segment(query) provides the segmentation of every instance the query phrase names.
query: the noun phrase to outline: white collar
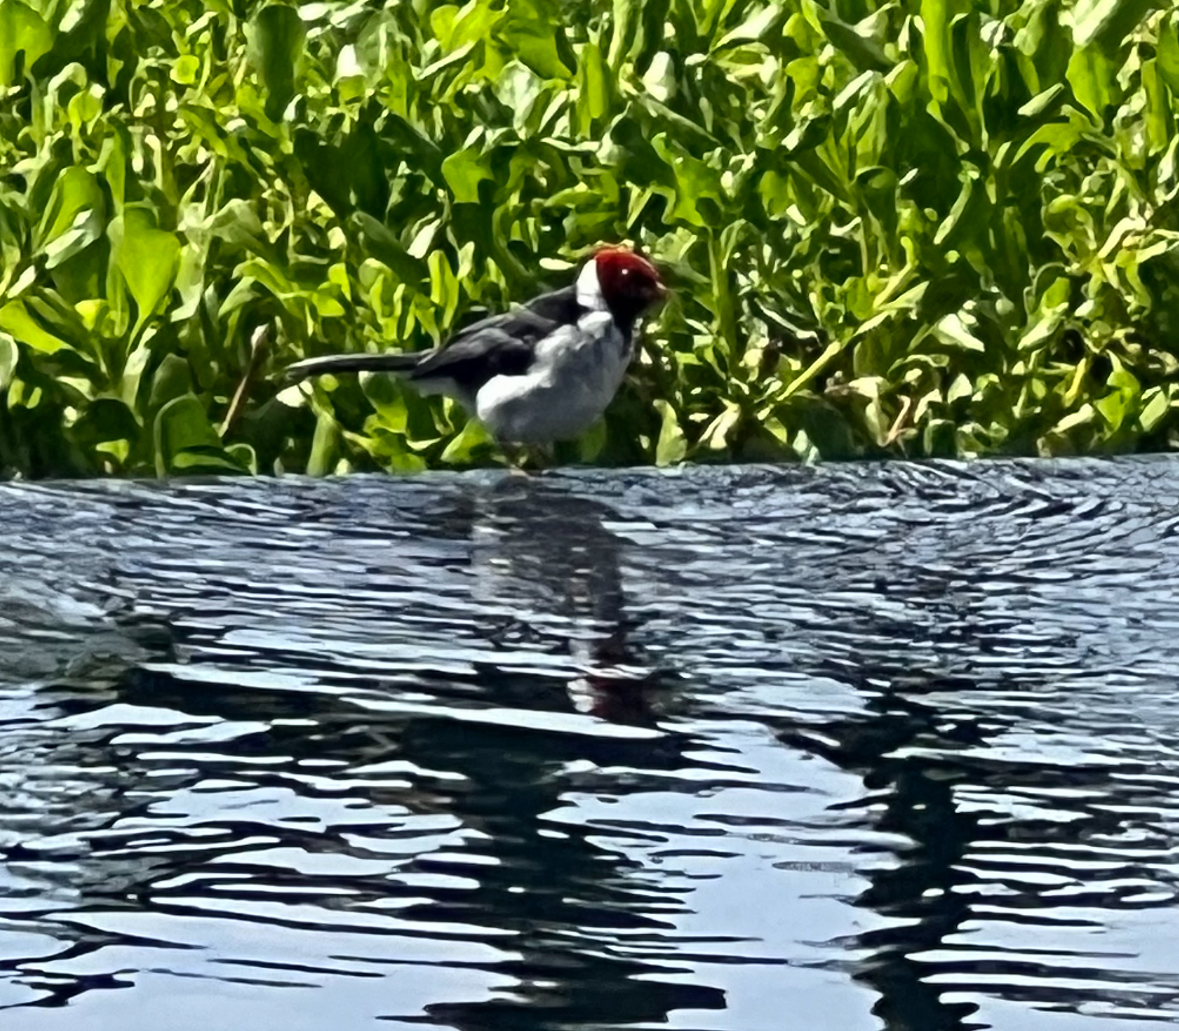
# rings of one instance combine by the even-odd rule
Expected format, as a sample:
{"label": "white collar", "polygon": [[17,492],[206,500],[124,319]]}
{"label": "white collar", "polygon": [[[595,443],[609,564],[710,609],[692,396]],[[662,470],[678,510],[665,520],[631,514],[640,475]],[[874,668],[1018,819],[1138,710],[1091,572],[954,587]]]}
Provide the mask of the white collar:
{"label": "white collar", "polygon": [[607,307],[598,277],[597,260],[592,257],[583,267],[576,280],[576,293],[578,304],[583,308],[593,311],[606,311]]}

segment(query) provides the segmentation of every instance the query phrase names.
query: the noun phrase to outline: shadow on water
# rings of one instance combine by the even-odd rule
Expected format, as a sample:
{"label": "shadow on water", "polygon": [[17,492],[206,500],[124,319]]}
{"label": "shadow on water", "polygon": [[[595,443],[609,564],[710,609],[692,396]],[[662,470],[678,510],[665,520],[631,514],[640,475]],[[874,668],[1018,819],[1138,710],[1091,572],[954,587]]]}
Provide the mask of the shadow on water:
{"label": "shadow on water", "polygon": [[1174,911],[1179,864],[1179,726],[1175,524],[1179,478],[1166,463],[1083,463],[1064,467],[1014,463],[977,467],[909,466],[494,478],[6,487],[0,501],[11,536],[0,553],[0,1000],[5,1028],[155,1028],[163,1012],[176,1028],[286,1027],[441,1026],[465,1029],[871,1027],[910,1029],[1109,1027],[1179,1019],[1179,962],[1151,926]]}

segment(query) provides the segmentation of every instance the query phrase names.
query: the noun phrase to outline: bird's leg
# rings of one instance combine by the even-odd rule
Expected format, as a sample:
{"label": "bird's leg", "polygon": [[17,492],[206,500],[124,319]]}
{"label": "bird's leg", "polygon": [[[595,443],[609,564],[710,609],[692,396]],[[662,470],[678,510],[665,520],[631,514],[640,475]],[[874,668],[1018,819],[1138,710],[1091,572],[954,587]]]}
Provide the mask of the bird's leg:
{"label": "bird's leg", "polygon": [[530,471],[538,472],[556,465],[556,446],[552,444],[510,444],[505,441],[500,441],[500,448],[511,472],[520,476],[528,476]]}
{"label": "bird's leg", "polygon": [[527,476],[528,474],[524,467],[527,456],[527,448],[523,445],[501,442],[501,449],[508,466],[510,474]]}
{"label": "bird's leg", "polygon": [[556,464],[556,444],[538,444],[531,447],[530,452],[533,468],[540,471],[546,468],[553,468]]}

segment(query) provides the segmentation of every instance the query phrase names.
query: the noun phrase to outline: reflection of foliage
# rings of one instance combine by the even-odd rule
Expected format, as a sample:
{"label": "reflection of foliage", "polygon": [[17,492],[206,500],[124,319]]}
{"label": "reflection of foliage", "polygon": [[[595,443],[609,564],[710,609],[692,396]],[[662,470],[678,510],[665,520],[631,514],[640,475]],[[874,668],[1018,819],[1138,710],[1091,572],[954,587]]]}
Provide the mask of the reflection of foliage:
{"label": "reflection of foliage", "polygon": [[[1179,436],[1179,364],[1167,348],[1179,330],[1179,17],[1168,0],[652,0],[470,0],[464,6],[331,0],[298,8],[240,0],[0,0],[0,468],[25,474],[359,467],[402,469],[485,460],[489,445],[456,409],[372,376],[277,394],[262,373],[309,352],[427,346],[460,320],[565,280],[567,265],[600,239],[633,238],[669,267],[678,295],[654,328],[643,362],[604,422],[565,457],[615,462],[686,457],[1037,452],[1167,446]],[[254,327],[279,325],[266,353],[250,349]],[[243,409],[227,419],[241,381],[258,372]]]}

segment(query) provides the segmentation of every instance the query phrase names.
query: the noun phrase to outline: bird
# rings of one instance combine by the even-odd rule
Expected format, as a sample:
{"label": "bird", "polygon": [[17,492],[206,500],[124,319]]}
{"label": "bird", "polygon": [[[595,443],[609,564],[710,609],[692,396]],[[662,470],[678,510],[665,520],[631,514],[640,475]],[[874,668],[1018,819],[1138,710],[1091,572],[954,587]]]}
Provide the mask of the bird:
{"label": "bird", "polygon": [[426,395],[440,394],[454,399],[504,445],[546,445],[580,436],[599,419],[617,392],[633,356],[636,322],[669,293],[653,263],[628,247],[617,245],[598,248],[581,268],[572,285],[540,295],[513,310],[484,318],[464,328],[441,346],[424,351],[375,354],[346,354],[309,358],[290,365],[285,374],[291,382],[327,373],[370,371],[395,373]]}

